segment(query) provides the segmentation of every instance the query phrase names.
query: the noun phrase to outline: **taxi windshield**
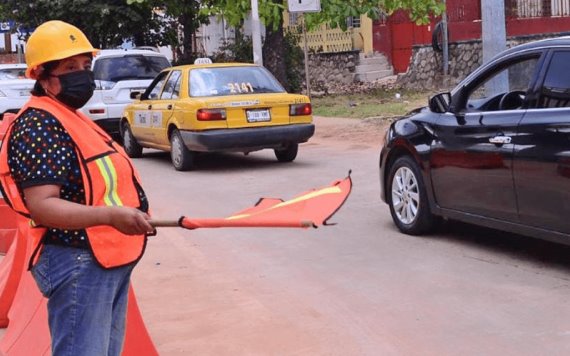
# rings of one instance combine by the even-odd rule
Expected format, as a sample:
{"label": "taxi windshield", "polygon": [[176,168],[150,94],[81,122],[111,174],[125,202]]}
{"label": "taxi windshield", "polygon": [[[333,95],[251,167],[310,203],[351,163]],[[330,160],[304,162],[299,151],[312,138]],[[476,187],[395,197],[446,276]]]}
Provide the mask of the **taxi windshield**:
{"label": "taxi windshield", "polygon": [[262,93],[282,93],[286,91],[266,68],[254,66],[233,66],[231,67],[199,68],[190,70],[189,91],[191,97],[219,96],[228,95],[236,95]]}

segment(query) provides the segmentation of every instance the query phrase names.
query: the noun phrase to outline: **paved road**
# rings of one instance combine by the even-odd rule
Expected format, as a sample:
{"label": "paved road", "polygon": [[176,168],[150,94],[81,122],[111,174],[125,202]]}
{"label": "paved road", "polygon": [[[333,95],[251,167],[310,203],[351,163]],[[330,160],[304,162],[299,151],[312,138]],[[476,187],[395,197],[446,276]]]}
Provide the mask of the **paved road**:
{"label": "paved road", "polygon": [[146,324],[161,355],[515,355],[570,355],[570,249],[544,242],[460,224],[450,224],[436,236],[418,238],[399,234],[392,225],[388,210],[379,200],[377,165],[378,149],[364,141],[325,139],[326,133],[320,132],[321,137],[301,146],[299,158],[293,164],[277,164],[270,150],[248,155],[220,155],[203,157],[198,171],[181,173],[173,170],[166,154],[151,153],[136,161],[152,203],[155,217],[201,216],[225,216],[253,204],[262,196],[289,198],[309,188],[323,186],[353,170],[354,193],[332,220],[339,225],[311,230],[261,229],[224,229],[188,231],[180,229],[164,229],[149,242],[147,253],[135,271],[133,281]]}

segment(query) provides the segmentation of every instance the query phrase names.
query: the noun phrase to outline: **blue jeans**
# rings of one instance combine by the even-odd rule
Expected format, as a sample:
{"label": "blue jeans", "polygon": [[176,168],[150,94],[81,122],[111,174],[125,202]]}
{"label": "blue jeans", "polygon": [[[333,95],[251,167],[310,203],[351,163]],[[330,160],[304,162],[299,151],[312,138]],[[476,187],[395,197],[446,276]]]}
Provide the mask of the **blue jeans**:
{"label": "blue jeans", "polygon": [[98,265],[89,250],[52,245],[45,245],[38,261],[31,271],[38,286],[43,295],[48,298],[48,315],[52,346],[52,356],[73,356],[117,356],[121,354],[124,340],[129,284],[133,265],[112,269],[104,269]]}

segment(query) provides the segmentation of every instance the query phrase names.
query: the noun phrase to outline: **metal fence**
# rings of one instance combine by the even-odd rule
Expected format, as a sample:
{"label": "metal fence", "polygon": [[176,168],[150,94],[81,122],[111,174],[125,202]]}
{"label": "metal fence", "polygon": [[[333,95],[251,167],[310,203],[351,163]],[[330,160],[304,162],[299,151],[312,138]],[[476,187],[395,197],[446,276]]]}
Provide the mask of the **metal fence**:
{"label": "metal fence", "polygon": [[[353,36],[354,31],[358,31],[360,28],[350,27],[345,31],[339,28],[332,28],[327,25],[321,25],[319,28],[307,33],[307,44],[308,48],[316,52],[323,52],[328,53],[350,51],[354,49]],[[289,20],[285,25],[285,30],[297,36],[298,36],[299,44],[303,49],[304,45],[304,37],[302,33],[301,19],[295,14],[290,14]]]}

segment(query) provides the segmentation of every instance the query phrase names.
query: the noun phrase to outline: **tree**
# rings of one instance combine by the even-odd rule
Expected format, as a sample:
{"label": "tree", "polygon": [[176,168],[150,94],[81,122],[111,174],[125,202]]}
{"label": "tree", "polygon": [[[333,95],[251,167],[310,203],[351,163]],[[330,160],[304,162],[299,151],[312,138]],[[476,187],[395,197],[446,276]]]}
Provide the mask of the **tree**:
{"label": "tree", "polygon": [[131,5],[150,3],[155,9],[159,9],[164,15],[163,20],[164,26],[172,31],[166,36],[171,45],[176,48],[178,56],[177,62],[181,64],[186,63],[190,63],[196,55],[198,48],[196,41],[196,33],[201,24],[205,24],[209,23],[209,16],[200,11],[202,6],[201,1],[193,0],[126,0],[127,3]]}
{"label": "tree", "polygon": [[0,9],[0,18],[14,20],[21,34],[22,39],[26,40],[30,34],[22,29],[33,29],[45,21],[56,19],[62,19],[79,27],[97,48],[111,48],[121,45],[124,39],[134,39],[137,45],[160,45],[162,41],[160,24],[158,16],[153,10],[151,3],[138,3],[129,6],[124,0],[34,0],[23,3],[19,0],[3,0]]}
{"label": "tree", "polygon": [[[443,0],[321,0],[321,12],[306,14],[306,22],[309,29],[313,29],[325,23],[333,28],[338,27],[346,29],[346,17],[366,15],[373,19],[378,19],[383,12],[389,14],[399,9],[408,10],[411,18],[418,23],[427,23],[431,14],[438,15],[442,13],[444,9]],[[266,26],[266,36],[263,48],[264,64],[286,88],[288,87],[285,64],[285,56],[283,42],[283,12],[285,8],[284,0],[259,0],[259,12],[262,23]],[[209,0],[203,2],[203,12],[209,15],[222,15],[232,27],[240,25],[249,15],[251,0]]]}
{"label": "tree", "polygon": [[397,10],[404,10],[408,11],[410,18],[418,24],[427,23],[430,15],[440,15],[444,9],[444,5],[443,0],[321,0],[321,11],[317,13],[310,13],[306,14],[307,25],[310,30],[322,24],[327,23],[333,28],[339,27],[343,29],[347,28],[346,17],[356,17],[362,15],[366,15],[372,19],[377,19],[384,13],[389,15]]}

